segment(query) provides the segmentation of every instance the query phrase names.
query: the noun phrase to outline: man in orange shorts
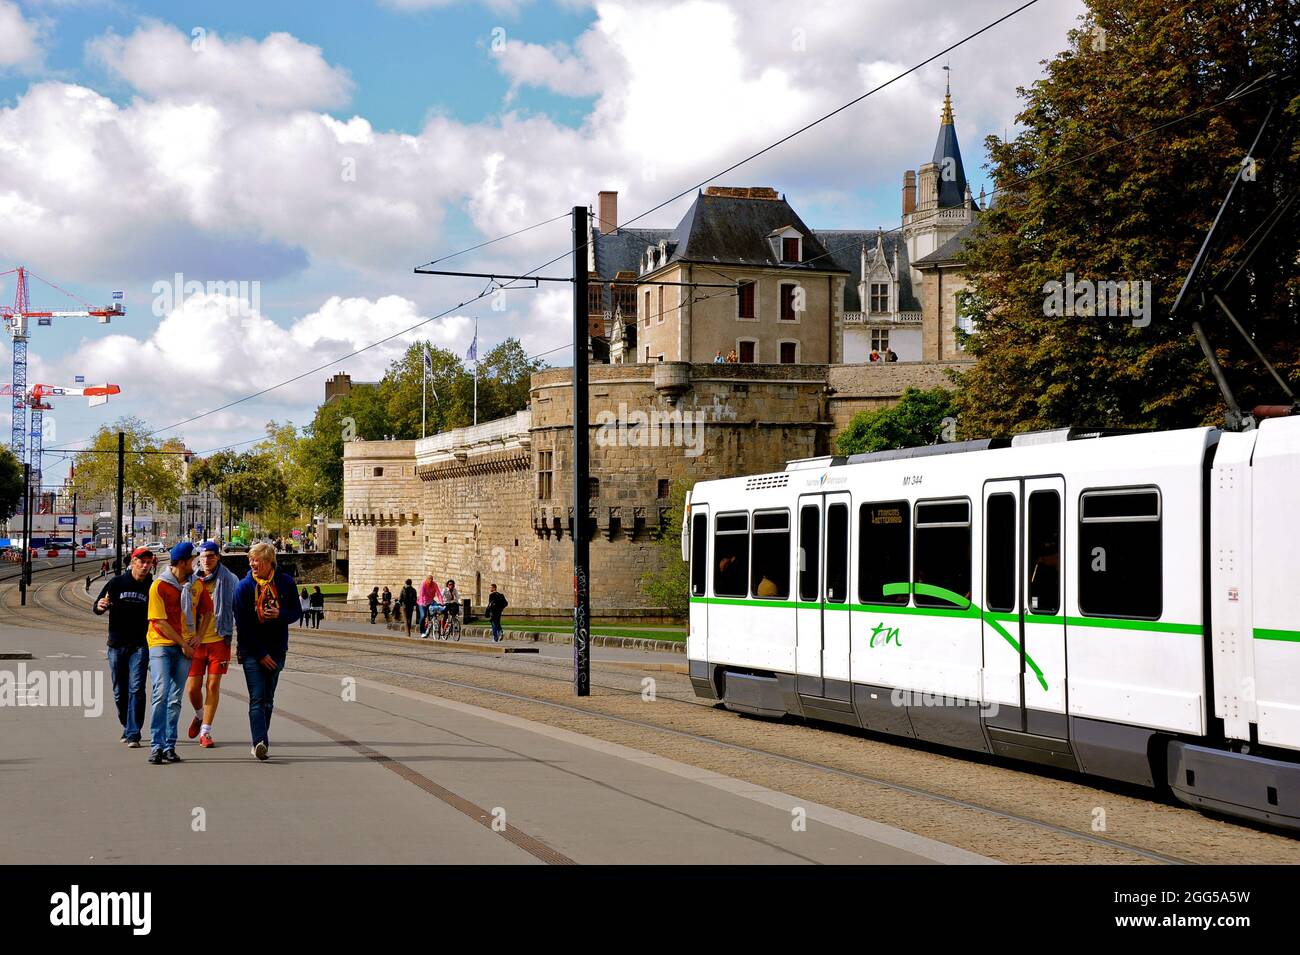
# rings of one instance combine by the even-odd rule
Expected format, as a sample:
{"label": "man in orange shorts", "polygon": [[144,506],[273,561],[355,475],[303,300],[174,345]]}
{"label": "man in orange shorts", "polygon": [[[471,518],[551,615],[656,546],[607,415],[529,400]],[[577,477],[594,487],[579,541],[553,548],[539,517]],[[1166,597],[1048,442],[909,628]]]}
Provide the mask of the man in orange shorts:
{"label": "man in orange shorts", "polygon": [[195,574],[184,587],[183,602],[186,628],[198,638],[199,642],[192,659],[186,686],[187,696],[196,711],[187,733],[190,739],[198,737],[201,747],[210,748],[214,746],[211,730],[220,697],[220,683],[229,666],[233,633],[233,599],[238,580],[232,572],[220,564],[220,547],[214,541],[205,541],[199,548],[199,559]]}

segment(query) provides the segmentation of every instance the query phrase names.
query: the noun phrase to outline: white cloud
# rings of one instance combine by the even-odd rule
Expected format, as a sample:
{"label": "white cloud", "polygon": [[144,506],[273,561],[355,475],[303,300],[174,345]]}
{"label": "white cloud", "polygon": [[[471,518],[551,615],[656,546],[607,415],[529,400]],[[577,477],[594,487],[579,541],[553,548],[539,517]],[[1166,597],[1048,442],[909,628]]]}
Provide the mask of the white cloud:
{"label": "white cloud", "polygon": [[338,107],[348,102],[353,85],[346,71],[326,63],[319,48],[304,43],[287,33],[276,32],[259,41],[248,38],[224,39],[200,26],[192,28],[188,36],[162,23],[151,23],[124,38],[111,32],[88,43],[88,53],[108,70],[147,97],[162,99],[199,100],[280,110]]}
{"label": "white cloud", "polygon": [[11,68],[29,71],[39,68],[43,62],[42,27],[35,22],[26,19],[18,5],[10,0],[0,0],[0,71]]}

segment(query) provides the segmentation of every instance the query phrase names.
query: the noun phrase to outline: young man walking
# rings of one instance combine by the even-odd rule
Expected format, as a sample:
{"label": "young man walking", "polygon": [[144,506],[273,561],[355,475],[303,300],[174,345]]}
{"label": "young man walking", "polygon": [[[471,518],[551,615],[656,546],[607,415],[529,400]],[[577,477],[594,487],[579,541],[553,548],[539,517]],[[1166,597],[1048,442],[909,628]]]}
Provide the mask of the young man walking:
{"label": "young man walking", "polygon": [[150,590],[148,605],[149,632],[148,637],[150,673],[152,684],[152,705],[150,719],[151,743],[150,763],[156,765],[181,762],[175,748],[184,687],[197,639],[186,631],[182,606],[182,590],[191,573],[194,548],[190,542],[182,541],[171,548],[171,565],[154,580]]}
{"label": "young man walking", "polygon": [[370,615],[370,621],[371,625],[375,625],[379,607],[379,598],[378,587],[374,587],[369,595],[368,600]]}
{"label": "young man walking", "polygon": [[249,550],[250,573],[239,582],[235,592],[234,611],[238,637],[237,655],[244,672],[249,694],[249,717],[253,756],[260,760],[269,758],[269,729],[278,679],[286,663],[290,625],[299,619],[302,610],[293,577],[276,569],[276,551],[270,544],[258,543]]}
{"label": "young man walking", "polygon": [[182,590],[182,607],[187,627],[198,636],[199,644],[191,661],[186,688],[187,696],[195,711],[187,734],[190,739],[198,738],[201,748],[214,747],[211,731],[219,701],[221,680],[228,671],[234,630],[234,593],[239,579],[220,563],[220,548],[214,541],[207,541],[199,546],[198,569]]}
{"label": "young man walking", "polygon": [[107,654],[118,717],[123,729],[121,741],[131,748],[139,748],[144,720],[146,686],[148,674],[149,650],[147,639],[149,631],[148,610],[149,593],[152,583],[152,554],[145,548],[139,548],[132,554],[128,571],[107,581],[92,607],[96,615],[109,614]]}
{"label": "young man walking", "polygon": [[504,609],[508,606],[508,602],[503,593],[499,591],[496,584],[492,583],[490,587],[490,592],[486,609],[491,625],[493,642],[500,642],[503,638],[503,630],[501,624],[501,617]]}
{"label": "young man walking", "polygon": [[412,631],[412,620],[418,596],[411,579],[407,579],[401,593],[402,612],[407,638],[411,637]]}

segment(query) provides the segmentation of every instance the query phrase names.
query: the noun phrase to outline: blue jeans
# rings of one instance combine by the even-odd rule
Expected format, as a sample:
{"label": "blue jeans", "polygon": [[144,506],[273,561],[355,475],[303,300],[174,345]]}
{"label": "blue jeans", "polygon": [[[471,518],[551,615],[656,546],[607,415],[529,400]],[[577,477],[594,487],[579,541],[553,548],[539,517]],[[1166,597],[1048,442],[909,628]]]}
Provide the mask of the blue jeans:
{"label": "blue jeans", "polygon": [[428,615],[428,606],[419,604],[417,603],[416,607],[417,615],[416,625],[417,629],[421,631],[423,630],[425,621]]}
{"label": "blue jeans", "polygon": [[277,666],[276,670],[269,670],[261,665],[259,660],[245,657],[242,664],[247,685],[249,698],[249,716],[251,739],[252,743],[265,742],[269,745],[269,727],[274,705],[274,697],[279,678],[285,665],[285,656],[273,657]]}
{"label": "blue jeans", "polygon": [[178,738],[178,725],[184,687],[190,667],[190,660],[184,656],[178,645],[149,647],[149,666],[152,683],[152,705],[150,719],[151,751],[174,749]]}
{"label": "blue jeans", "polygon": [[490,617],[493,640],[500,640],[503,635],[503,630],[501,624],[501,619],[500,615],[495,615]]}
{"label": "blue jeans", "polygon": [[145,688],[148,671],[148,646],[142,646],[135,648],[124,648],[108,647],[107,655],[118,717],[123,729],[125,739],[139,742],[144,722],[145,708]]}

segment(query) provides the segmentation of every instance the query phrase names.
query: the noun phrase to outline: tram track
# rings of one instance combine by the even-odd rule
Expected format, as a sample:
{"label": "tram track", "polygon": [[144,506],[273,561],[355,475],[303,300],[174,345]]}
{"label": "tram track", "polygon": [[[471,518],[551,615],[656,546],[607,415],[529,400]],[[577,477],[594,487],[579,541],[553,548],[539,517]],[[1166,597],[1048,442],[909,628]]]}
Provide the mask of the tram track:
{"label": "tram track", "polygon": [[[817,801],[1009,861],[1066,861],[1189,864],[1242,860],[1232,849],[1241,838],[1273,844],[1267,861],[1300,861],[1300,847],[1282,835],[1204,818],[1192,810],[1142,797],[1098,791],[1086,782],[1067,780],[878,741],[866,734],[820,729],[811,724],[762,722],[719,711],[705,700],[660,691],[644,705],[637,683],[644,674],[632,670],[620,686],[622,673],[596,667],[593,695],[579,704],[556,698],[568,693],[569,678],[543,672],[550,664],[513,656],[497,666],[474,659],[474,654],[442,647],[375,647],[373,638],[295,633],[291,637],[291,656],[317,668],[372,673],[377,682],[426,689],[439,695],[522,715],[701,766],[788,792],[806,793]],[[851,764],[862,759],[857,745],[886,747],[900,757],[887,763],[957,765],[957,776],[1004,777],[993,782],[1023,789],[1060,790],[1070,787],[1075,801],[1083,799],[1150,816],[1148,835],[1129,841],[1050,818],[1048,797],[1038,801],[1045,811],[1036,815],[970,797],[947,786],[928,787],[901,773],[872,772]],[[8,623],[16,616],[40,627],[45,620],[62,630],[99,634],[103,625],[84,615],[90,604],[68,592],[81,581],[48,578],[30,591],[36,605],[18,609],[11,601],[16,588],[0,586],[0,612]],[[1185,840],[1195,852],[1160,844],[1173,821],[1198,832]],[[875,812],[879,795],[905,805],[900,819]],[[954,840],[949,829],[984,831],[984,841]],[[1003,853],[989,850],[989,830],[997,832],[991,842],[1015,841],[1018,849]],[[829,752],[836,758],[814,758],[789,751],[793,746]],[[1203,827],[1220,831],[1213,847],[1205,846]],[[827,791],[845,792],[846,785],[853,791],[838,801],[825,795]],[[1045,839],[1053,844],[1035,853],[1031,847]],[[51,590],[62,612],[45,600]],[[655,681],[672,682],[664,673],[654,673]],[[872,792],[864,811],[863,792]],[[759,746],[745,736],[762,736]],[[662,702],[670,706],[643,710]]]}

